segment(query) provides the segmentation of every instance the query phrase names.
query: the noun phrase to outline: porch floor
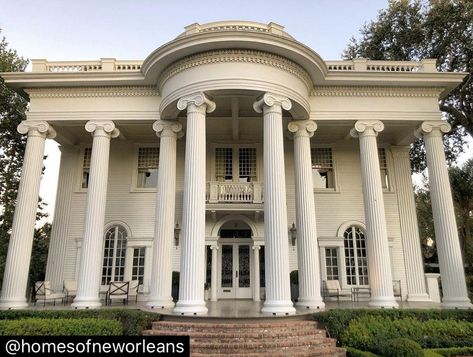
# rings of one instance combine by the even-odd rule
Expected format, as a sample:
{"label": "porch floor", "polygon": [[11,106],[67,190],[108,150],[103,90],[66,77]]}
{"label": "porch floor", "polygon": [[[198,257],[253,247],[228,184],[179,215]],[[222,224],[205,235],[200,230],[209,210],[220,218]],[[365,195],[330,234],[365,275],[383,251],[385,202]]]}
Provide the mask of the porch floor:
{"label": "porch floor", "polygon": [[[220,300],[216,302],[207,302],[208,313],[200,317],[221,318],[250,318],[273,317],[273,316],[262,314],[261,309],[264,303],[263,301],[259,302],[255,302],[252,300]],[[139,301],[138,303],[130,302],[129,305],[123,305],[119,303],[115,303],[110,306],[102,305],[102,309],[115,308],[140,309],[146,311],[151,311],[165,315],[169,315],[178,316],[173,313],[173,308],[165,309],[149,309],[144,301]],[[334,309],[353,309],[370,308],[367,301],[359,301],[355,302],[351,301],[327,301],[325,308],[319,311]],[[423,309],[438,309],[442,308],[440,304],[436,303],[426,303],[398,301],[400,309],[410,309],[414,308]],[[44,307],[41,302],[36,305],[30,304],[30,309],[38,310],[65,309],[70,308],[70,304],[63,305],[61,302],[54,305],[48,302]],[[309,310],[296,307],[296,315],[301,315],[312,314],[318,310]]]}

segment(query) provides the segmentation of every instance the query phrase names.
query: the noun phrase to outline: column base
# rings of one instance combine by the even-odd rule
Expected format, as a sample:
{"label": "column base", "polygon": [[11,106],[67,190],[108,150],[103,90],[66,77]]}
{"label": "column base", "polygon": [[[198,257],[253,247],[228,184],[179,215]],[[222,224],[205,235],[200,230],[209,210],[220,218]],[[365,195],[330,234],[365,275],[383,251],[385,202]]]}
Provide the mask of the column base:
{"label": "column base", "polygon": [[293,306],[293,305],[291,301],[265,301],[265,302],[261,311],[263,314],[274,315],[291,315],[296,313],[296,309]]}
{"label": "column base", "polygon": [[473,309],[473,305],[469,299],[467,298],[460,297],[458,298],[444,298],[441,304],[442,307],[452,309]]}
{"label": "column base", "polygon": [[102,305],[100,301],[100,299],[94,297],[86,298],[88,297],[82,298],[78,298],[76,297],[71,305],[71,308],[76,309],[93,309],[100,308]]}
{"label": "column base", "polygon": [[2,298],[0,301],[0,310],[10,310],[25,309],[29,307],[29,305],[25,297],[21,297],[23,298]]}
{"label": "column base", "polygon": [[298,302],[295,304],[297,308],[298,307],[306,309],[315,310],[325,309],[325,304],[321,298],[320,299],[314,298],[313,299],[309,298],[300,298],[299,296]]}
{"label": "column base", "polygon": [[174,314],[183,315],[200,315],[207,314],[208,310],[204,301],[178,301],[173,311]]}
{"label": "column base", "polygon": [[153,298],[151,297],[146,303],[146,307],[153,309],[160,309],[171,308],[175,306],[174,302],[173,302],[172,298],[162,299],[157,298]]}
{"label": "column base", "polygon": [[369,303],[368,304],[369,307],[388,308],[398,308],[399,306],[394,297],[392,296],[382,296],[380,297],[373,297],[371,298]]}
{"label": "column base", "polygon": [[410,302],[427,302],[432,303],[432,300],[429,295],[425,293],[426,294],[408,294],[407,301]]}

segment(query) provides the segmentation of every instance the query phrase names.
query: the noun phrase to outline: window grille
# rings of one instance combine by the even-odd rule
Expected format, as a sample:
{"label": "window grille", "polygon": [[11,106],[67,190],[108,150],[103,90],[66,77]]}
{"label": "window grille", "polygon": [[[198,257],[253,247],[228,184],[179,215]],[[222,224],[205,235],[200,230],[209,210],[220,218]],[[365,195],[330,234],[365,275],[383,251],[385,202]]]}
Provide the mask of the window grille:
{"label": "window grille", "polygon": [[92,148],[86,148],[84,149],[83,162],[82,177],[81,188],[88,188],[90,171],[91,158],[92,152]]}
{"label": "window grille", "polygon": [[132,277],[132,280],[138,280],[139,284],[143,284],[144,277],[145,261],[145,254],[146,248],[144,247],[138,247],[133,249],[133,255]]}
{"label": "window grille", "polygon": [[124,227],[117,225],[109,228],[105,234],[104,251],[102,278],[102,285],[107,285],[112,281],[124,281],[125,263],[127,237],[127,233]]}
{"label": "window grille", "polygon": [[378,148],[378,152],[379,162],[380,167],[381,181],[383,189],[389,189],[389,182],[388,169],[386,155],[386,150],[383,148]]}
{"label": "window grille", "polygon": [[137,188],[156,188],[157,186],[158,171],[159,159],[159,147],[140,147],[138,150],[138,159]]}
{"label": "window grille", "polygon": [[239,148],[239,173],[240,181],[247,182],[252,182],[257,180],[256,159],[256,148]]}
{"label": "window grille", "polygon": [[369,284],[367,260],[366,240],[364,232],[359,227],[352,226],[344,232],[345,265],[347,282],[347,285],[358,285],[365,286]]}
{"label": "window grille", "polygon": [[326,279],[329,280],[338,280],[339,278],[338,267],[338,253],[337,248],[325,248],[326,271]]}
{"label": "window grille", "polygon": [[311,151],[312,164],[313,182],[315,188],[334,188],[334,169],[332,155],[332,148],[312,148]]}
{"label": "window grille", "polygon": [[233,152],[232,148],[217,148],[215,153],[216,157],[216,175],[217,181],[231,181],[233,178]]}

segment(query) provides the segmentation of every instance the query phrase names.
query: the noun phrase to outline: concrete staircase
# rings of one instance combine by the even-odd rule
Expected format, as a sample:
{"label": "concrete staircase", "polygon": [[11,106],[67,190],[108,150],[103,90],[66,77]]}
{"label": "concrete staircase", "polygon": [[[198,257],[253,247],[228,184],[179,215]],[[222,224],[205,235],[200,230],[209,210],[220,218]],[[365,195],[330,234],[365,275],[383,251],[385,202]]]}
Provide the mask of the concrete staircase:
{"label": "concrete staircase", "polygon": [[316,322],[305,317],[246,319],[189,318],[181,317],[164,316],[162,321],[154,322],[151,330],[143,331],[144,335],[190,335],[191,356],[270,356],[274,357],[279,356],[283,357],[294,356],[345,356],[345,350],[337,347],[334,339],[327,338],[325,330],[318,329]]}

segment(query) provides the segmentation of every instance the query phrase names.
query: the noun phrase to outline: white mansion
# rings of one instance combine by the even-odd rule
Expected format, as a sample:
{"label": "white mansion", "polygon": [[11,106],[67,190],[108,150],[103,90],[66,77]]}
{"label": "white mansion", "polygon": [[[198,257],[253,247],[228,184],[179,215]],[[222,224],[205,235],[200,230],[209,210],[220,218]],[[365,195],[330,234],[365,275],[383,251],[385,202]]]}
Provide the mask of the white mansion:
{"label": "white mansion", "polygon": [[464,73],[437,73],[434,59],[417,62],[389,62],[358,59],[351,61],[325,61],[315,52],[290,36],[281,25],[246,22],[218,22],[189,25],[181,35],[152,52],[144,61],[124,61],[107,58],[96,61],[53,62],[33,59],[31,72],[1,74],[8,86],[30,97],[28,118],[17,127],[20,133],[28,135],[23,169],[0,302],[0,308],[26,308],[26,291],[45,141],[54,138],[60,145],[62,155],[54,219],[46,275],[54,290],[61,290],[65,280],[77,280],[78,288],[73,308],[95,308],[101,306],[100,291],[112,281],[140,280],[146,305],[157,308],[174,306],[171,295],[173,271],[180,271],[179,297],[174,309],[177,314],[206,314],[204,284],[210,284],[210,299],[264,299],[263,314],[289,314],[295,312],[290,293],[290,271],[299,271],[299,307],[311,309],[323,308],[322,281],[338,281],[343,292],[351,292],[353,288],[371,288],[370,307],[397,307],[392,281],[400,281],[403,301],[431,301],[424,273],[410,170],[409,147],[417,135],[425,140],[444,306],[470,308],[441,136],[450,129],[439,111],[438,100],[463,81]]}

